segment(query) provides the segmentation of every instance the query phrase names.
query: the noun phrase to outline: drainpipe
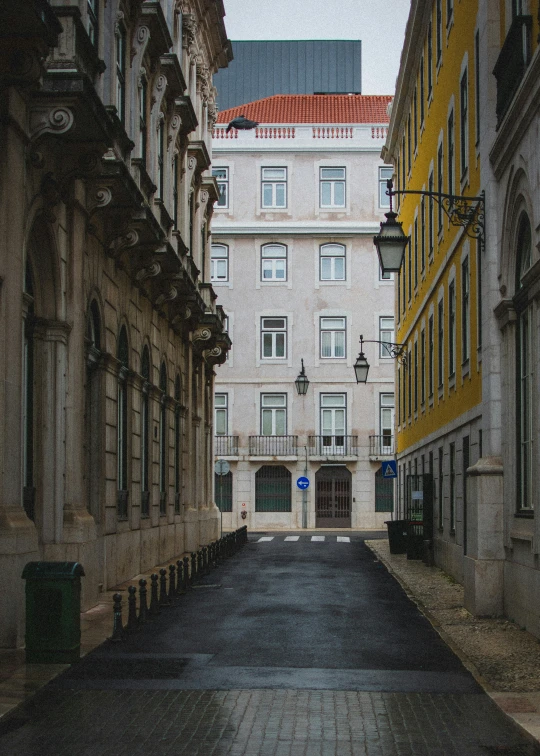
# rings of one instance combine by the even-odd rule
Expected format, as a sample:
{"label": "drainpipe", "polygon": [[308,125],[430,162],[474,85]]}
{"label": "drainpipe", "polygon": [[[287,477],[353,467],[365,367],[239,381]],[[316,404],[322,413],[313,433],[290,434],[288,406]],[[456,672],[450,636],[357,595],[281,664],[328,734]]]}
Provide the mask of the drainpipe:
{"label": "drainpipe", "polygon": [[[302,528],[307,529],[308,525],[307,526],[308,515],[307,498],[308,492],[306,488],[302,492]],[[304,476],[307,477],[308,475],[308,455],[307,446],[304,446],[305,453],[305,457]]]}

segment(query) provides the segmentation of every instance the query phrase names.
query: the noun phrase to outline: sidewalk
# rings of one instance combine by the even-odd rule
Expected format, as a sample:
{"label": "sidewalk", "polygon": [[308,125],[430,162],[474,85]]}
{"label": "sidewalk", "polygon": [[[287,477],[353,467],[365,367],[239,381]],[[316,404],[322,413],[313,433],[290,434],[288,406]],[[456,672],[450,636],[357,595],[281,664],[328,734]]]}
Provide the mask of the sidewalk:
{"label": "sidewalk", "polygon": [[370,540],[365,543],[397,580],[444,640],[456,654],[503,713],[516,723],[523,733],[533,741],[540,743],[540,641],[517,625],[504,619],[481,619],[473,617],[464,607],[464,588],[436,567],[428,567],[421,561],[407,560],[406,555],[391,555],[387,540]]}

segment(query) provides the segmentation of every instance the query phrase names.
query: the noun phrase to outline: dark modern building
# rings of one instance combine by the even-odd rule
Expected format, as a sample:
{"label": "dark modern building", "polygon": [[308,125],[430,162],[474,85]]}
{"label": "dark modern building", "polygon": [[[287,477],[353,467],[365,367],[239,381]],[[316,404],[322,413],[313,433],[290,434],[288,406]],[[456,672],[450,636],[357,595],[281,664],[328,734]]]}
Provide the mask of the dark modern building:
{"label": "dark modern building", "polygon": [[234,58],[226,69],[221,69],[213,78],[218,91],[217,100],[220,111],[276,94],[361,94],[361,40],[289,40],[285,41],[233,41]]}

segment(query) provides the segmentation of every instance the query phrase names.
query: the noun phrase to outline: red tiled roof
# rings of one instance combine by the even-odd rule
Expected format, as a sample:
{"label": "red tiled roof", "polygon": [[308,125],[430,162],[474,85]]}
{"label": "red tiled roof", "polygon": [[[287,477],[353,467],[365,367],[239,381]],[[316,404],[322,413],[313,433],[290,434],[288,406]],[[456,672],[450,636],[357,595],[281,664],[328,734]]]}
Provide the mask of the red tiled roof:
{"label": "red tiled roof", "polygon": [[222,111],[218,115],[218,123],[227,123],[238,115],[244,114],[248,119],[257,121],[262,124],[294,124],[307,123],[316,124],[331,123],[335,124],[356,123],[364,123],[381,124],[390,122],[387,110],[393,96],[367,95],[276,95]]}

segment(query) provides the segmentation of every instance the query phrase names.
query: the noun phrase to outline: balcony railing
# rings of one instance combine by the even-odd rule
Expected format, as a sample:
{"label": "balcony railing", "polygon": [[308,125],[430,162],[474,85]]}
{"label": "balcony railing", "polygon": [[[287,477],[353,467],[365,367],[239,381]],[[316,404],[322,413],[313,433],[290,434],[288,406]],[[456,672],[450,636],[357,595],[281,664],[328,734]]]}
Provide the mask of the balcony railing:
{"label": "balcony railing", "polygon": [[495,65],[493,72],[497,81],[497,100],[496,104],[497,124],[499,125],[508,109],[523,77],[531,58],[532,15],[524,15],[515,17],[509,30]]}
{"label": "balcony railing", "polygon": [[370,447],[369,455],[378,457],[383,456],[392,456],[395,452],[395,448],[394,437],[390,435],[374,435],[369,437]]}
{"label": "balcony railing", "polygon": [[249,454],[252,456],[296,456],[298,447],[298,436],[294,435],[278,436],[272,436],[265,435],[261,436],[249,436]]}
{"label": "balcony railing", "polygon": [[219,458],[225,456],[238,456],[238,435],[219,435],[215,437],[215,456]]}
{"label": "balcony railing", "polygon": [[358,441],[356,435],[325,435],[321,436],[309,436],[310,454],[316,456],[357,456],[357,449]]}

